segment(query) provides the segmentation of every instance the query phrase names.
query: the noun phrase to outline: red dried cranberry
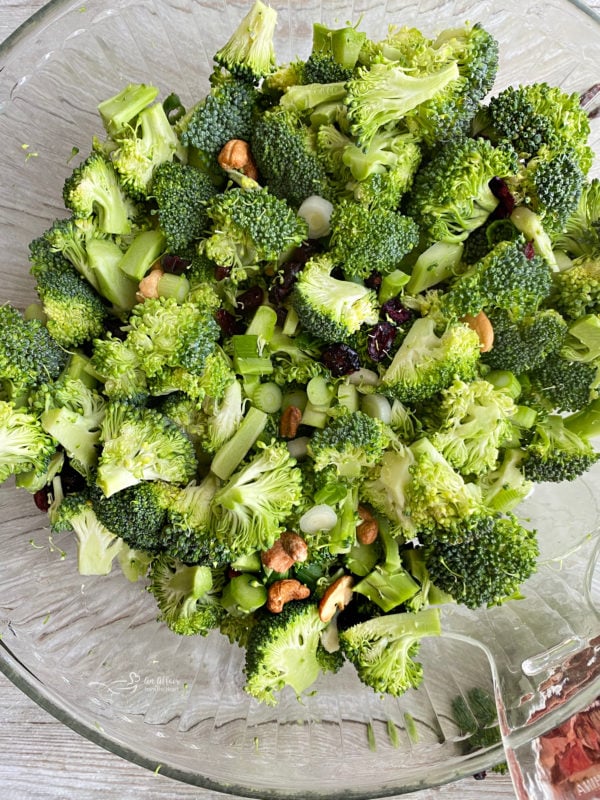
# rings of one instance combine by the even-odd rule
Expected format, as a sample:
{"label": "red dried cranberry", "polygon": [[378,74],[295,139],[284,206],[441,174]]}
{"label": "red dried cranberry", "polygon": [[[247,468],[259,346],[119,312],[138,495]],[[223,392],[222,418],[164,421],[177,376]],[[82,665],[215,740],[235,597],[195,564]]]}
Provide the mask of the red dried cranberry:
{"label": "red dried cranberry", "polygon": [[69,464],[68,460],[63,466],[60,473],[62,488],[65,495],[78,492],[84,490],[86,487],[86,482],[84,477]]}
{"label": "red dried cranberry", "polygon": [[534,246],[532,241],[527,241],[523,249],[525,257],[529,260],[533,259],[535,255],[535,251]]}
{"label": "red dried cranberry", "polygon": [[223,280],[229,276],[231,272],[231,268],[224,266],[217,266],[215,269],[215,280],[219,281]]}
{"label": "red dried cranberry", "polygon": [[269,298],[274,305],[280,305],[290,293],[299,274],[308,260],[314,255],[317,250],[316,245],[307,241],[294,250],[291,256],[284,264],[274,277],[269,290]]}
{"label": "red dried cranberry", "polygon": [[387,301],[382,305],[381,310],[383,316],[387,321],[391,321],[396,325],[402,325],[414,318],[416,312],[404,306],[399,298],[395,297]]}
{"label": "red dried cranberry", "polygon": [[232,336],[238,334],[243,333],[244,327],[236,318],[232,313],[224,309],[218,309],[215,313],[215,319],[221,330],[225,336]]}
{"label": "red dried cranberry", "polygon": [[336,343],[328,346],[321,354],[321,361],[330,371],[334,377],[340,377],[356,371],[360,368],[360,360],[357,352],[344,343]]}
{"label": "red dried cranberry", "polygon": [[189,260],[173,254],[165,254],[161,260],[161,266],[164,272],[170,273],[178,275],[183,274],[192,262]]}
{"label": "red dried cranberry", "polygon": [[382,276],[380,272],[374,270],[364,281],[366,287],[373,290],[378,291],[381,286],[382,282]]}
{"label": "red dried cranberry", "polygon": [[510,191],[506,182],[501,177],[493,177],[488,184],[491,191],[500,202],[494,213],[494,218],[500,218],[509,217],[512,213],[516,205],[514,197]]}
{"label": "red dried cranberry", "polygon": [[282,328],[284,325],[287,317],[288,311],[284,306],[279,306],[274,310],[276,310],[277,320],[277,325]]}
{"label": "red dried cranberry", "polygon": [[43,512],[47,512],[50,506],[49,491],[49,487],[45,487],[41,489],[34,493],[33,498],[35,504],[38,509]]}
{"label": "red dried cranberry", "polygon": [[243,313],[251,312],[255,310],[262,304],[264,295],[262,288],[255,286],[249,288],[236,298],[236,304],[240,311]]}
{"label": "red dried cranberry", "polygon": [[370,358],[376,362],[382,361],[389,353],[393,345],[397,330],[396,326],[389,322],[380,322],[369,331],[367,339],[367,352]]}

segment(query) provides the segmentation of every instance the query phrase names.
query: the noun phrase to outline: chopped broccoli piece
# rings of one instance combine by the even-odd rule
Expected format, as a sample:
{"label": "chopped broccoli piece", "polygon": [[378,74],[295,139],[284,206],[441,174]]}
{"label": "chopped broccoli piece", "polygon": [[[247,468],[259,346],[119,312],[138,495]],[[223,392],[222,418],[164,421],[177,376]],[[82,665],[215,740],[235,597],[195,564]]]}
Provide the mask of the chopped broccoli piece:
{"label": "chopped broccoli piece", "polygon": [[584,434],[580,435],[576,425],[572,429],[566,426],[564,419],[558,415],[548,415],[538,421],[534,428],[531,441],[524,446],[525,457],[522,463],[523,472],[527,479],[536,482],[558,482],[574,480],[590,469],[600,456],[594,449]]}
{"label": "chopped broccoli piece", "polygon": [[330,421],[324,429],[315,431],[308,444],[309,454],[314,462],[315,469],[319,471],[332,467],[340,477],[351,479],[358,478],[365,467],[374,466],[379,460],[390,441],[390,434],[382,422],[360,411],[339,416]]}
{"label": "chopped broccoli piece", "polygon": [[417,245],[419,237],[417,225],[411,218],[389,209],[373,208],[351,201],[342,201],[335,206],[330,220],[331,230],[330,248],[332,258],[343,265],[344,273],[350,278],[367,278],[375,269],[382,274],[387,274],[398,268],[403,258]]}
{"label": "chopped broccoli piece", "polygon": [[466,325],[459,322],[449,324],[441,334],[437,335],[435,319],[429,317],[420,317],[413,323],[393,359],[381,378],[380,392],[409,404],[424,400],[448,387],[456,377],[467,381],[474,377],[480,356],[480,344],[478,335]]}
{"label": "chopped broccoli piece", "polygon": [[531,493],[534,483],[526,478],[522,467],[525,453],[522,449],[508,448],[496,468],[480,478],[479,483],[482,493],[483,504],[494,512],[508,512],[513,510]]}
{"label": "chopped broccoli piece", "polygon": [[549,303],[568,319],[575,320],[587,313],[600,314],[600,250],[597,256],[582,256],[574,260],[569,268],[555,274],[552,292]]}
{"label": "chopped broccoli piece", "polygon": [[253,697],[268,705],[277,705],[276,693],[287,685],[291,686],[298,697],[315,682],[321,671],[320,661],[318,654],[321,633],[325,625],[320,619],[317,606],[309,601],[293,601],[286,604],[281,613],[262,617],[248,633],[245,668],[246,680],[245,691]]}
{"label": "chopped broccoli piece", "polygon": [[95,340],[93,344],[93,351],[90,362],[90,366],[93,372],[104,385],[104,393],[111,399],[137,401],[146,398],[148,394],[147,378],[140,359],[134,350],[128,346],[123,340],[107,333],[105,338]]}
{"label": "chopped broccoli piece", "polygon": [[85,219],[93,217],[100,231],[109,234],[128,234],[131,229],[131,204],[120,185],[114,166],[100,153],[94,152],[81,163],[65,181],[63,192],[65,206],[72,211],[75,217]]}
{"label": "chopped broccoli piece", "polygon": [[136,84],[130,83],[115,95],[101,102],[98,106],[98,111],[109,136],[116,139],[137,116],[157,98],[159,92],[158,88],[144,84]]}
{"label": "chopped broccoli piece", "polygon": [[514,516],[480,516],[477,526],[471,527],[463,540],[455,543],[437,538],[434,532],[425,545],[425,563],[434,584],[460,602],[470,608],[498,605],[518,593],[520,585],[534,572],[539,551],[535,531],[525,529]]}
{"label": "chopped broccoli piece", "polygon": [[326,342],[345,341],[363,325],[373,325],[377,323],[379,315],[375,293],[364,285],[336,278],[331,275],[333,263],[329,255],[314,257],[307,262],[299,275],[292,294],[292,303],[298,314],[303,328]]}
{"label": "chopped broccoli piece", "polygon": [[286,443],[274,442],[269,446],[257,441],[258,452],[239,468],[216,493],[212,500],[212,509],[215,516],[215,534],[226,543],[234,553],[240,554],[269,549],[285,528],[285,521],[301,498],[301,473],[295,466],[295,460],[290,456]]}
{"label": "chopped broccoli piece", "polygon": [[56,443],[43,429],[37,416],[22,408],[17,408],[9,402],[0,399],[0,483],[6,481],[10,476],[32,471],[41,472],[49,466],[50,462],[56,451]]}
{"label": "chopped broccoli piece", "polygon": [[213,585],[213,578],[210,568],[206,566],[189,566],[167,555],[161,554],[153,561],[150,572],[150,582],[148,589],[155,599],[159,609],[159,618],[174,632],[180,635],[199,635],[204,636],[217,627],[225,612],[211,592]]}
{"label": "chopped broccoli piece", "polygon": [[275,56],[273,44],[273,37],[277,19],[277,12],[271,7],[266,5],[260,0],[255,0],[251,8],[234,31],[227,43],[216,52],[213,59],[221,66],[237,77],[257,81],[269,74],[275,68]]}
{"label": "chopped broccoli piece", "polygon": [[567,332],[567,324],[560,314],[553,309],[546,309],[524,317],[516,321],[511,320],[509,313],[503,310],[493,311],[488,314],[494,333],[493,345],[490,351],[482,354],[482,361],[494,370],[505,370],[519,375],[537,367],[551,354],[559,352],[565,340]]}
{"label": "chopped broccoli piece", "polygon": [[155,169],[152,177],[151,192],[157,203],[159,226],[165,235],[167,248],[173,252],[183,251],[192,242],[201,238],[205,232],[208,224],[207,203],[217,190],[208,175],[196,167],[176,162],[165,162]]}
{"label": "chopped broccoli piece", "polygon": [[553,237],[553,247],[557,250],[565,252],[572,258],[578,258],[582,256],[591,256],[600,252],[600,179],[595,178],[590,181],[584,182],[577,207],[568,218],[562,230],[558,231]]}
{"label": "chopped broccoli piece", "polygon": [[156,480],[185,485],[195,476],[196,460],[193,444],[182,430],[164,415],[153,409],[132,406],[122,402],[107,403],[106,413],[101,428],[102,451],[98,462],[97,483],[107,497],[143,480]]}
{"label": "chopped broccoli piece", "polygon": [[580,361],[570,361],[561,354],[550,354],[545,360],[530,373],[531,385],[556,411],[578,411],[598,396],[598,387],[600,383],[600,377],[599,368],[597,364]]}
{"label": "chopped broccoli piece", "polygon": [[407,211],[419,224],[428,243],[439,241],[455,242],[464,240],[474,230],[484,224],[499,202],[488,185],[493,177],[504,177],[514,173],[517,167],[516,154],[511,149],[504,147],[494,147],[488,140],[460,137],[437,149],[429,160],[424,163],[416,174],[412,189],[408,196]]}
{"label": "chopped broccoli piece", "polygon": [[422,638],[441,635],[439,609],[427,609],[414,613],[400,613],[383,615],[352,626],[340,632],[340,642],[342,650],[347,659],[354,664],[361,681],[379,693],[385,693],[395,696],[400,696],[410,689],[418,687],[422,681],[423,675],[422,665],[415,660]]}
{"label": "chopped broccoli piece", "polygon": [[97,518],[88,491],[84,490],[76,493],[67,495],[61,502],[52,520],[53,531],[73,530],[77,536],[78,570],[81,575],[105,575],[110,573],[114,559],[122,550],[124,546],[123,541],[105,527]]}

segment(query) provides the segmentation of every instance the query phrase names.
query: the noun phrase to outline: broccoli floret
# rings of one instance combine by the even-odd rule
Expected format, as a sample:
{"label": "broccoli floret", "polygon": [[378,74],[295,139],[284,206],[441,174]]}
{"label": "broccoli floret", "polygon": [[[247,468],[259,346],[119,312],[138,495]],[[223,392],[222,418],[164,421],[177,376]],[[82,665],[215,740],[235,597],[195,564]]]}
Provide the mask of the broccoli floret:
{"label": "broccoli floret", "polygon": [[470,608],[498,605],[518,593],[520,585],[535,571],[539,551],[535,531],[524,528],[514,516],[489,515],[480,517],[476,526],[470,528],[462,541],[454,543],[436,537],[435,533],[425,542],[425,563],[434,584],[460,602]]}
{"label": "broccoli floret", "polygon": [[328,84],[332,83],[345,82],[351,78],[354,71],[354,67],[345,66],[339,63],[332,53],[318,52],[312,52],[305,62],[300,62],[296,64],[298,83],[305,84]]}
{"label": "broccoli floret", "polygon": [[245,79],[257,81],[270,73],[275,67],[275,57],[273,39],[277,18],[277,12],[271,7],[266,5],[260,0],[255,0],[252,6],[235,30],[226,44],[215,53],[214,60],[232,74]]}
{"label": "broccoli floret", "polygon": [[215,494],[212,501],[212,509],[215,516],[214,533],[225,542],[235,554],[240,554],[269,549],[284,529],[285,521],[301,498],[301,473],[295,466],[295,460],[290,455],[285,442],[272,443],[270,446],[257,442],[258,451],[247,463],[243,464]]}
{"label": "broccoli floret", "polygon": [[382,422],[360,411],[346,413],[331,420],[324,429],[315,431],[308,444],[308,451],[314,462],[315,470],[321,471],[331,466],[340,478],[357,479],[364,468],[374,466],[379,460],[390,441],[390,433]]}
{"label": "broccoli floret", "polygon": [[526,454],[523,450],[515,448],[508,448],[496,468],[480,478],[479,483],[482,493],[483,504],[493,512],[508,512],[513,510],[531,493],[534,483],[525,477],[522,465]]}
{"label": "broccoli floret", "polygon": [[523,160],[528,160],[536,155],[543,146],[564,150],[573,147],[581,170],[587,175],[593,160],[593,152],[587,143],[590,127],[587,114],[580,104],[578,93],[567,94],[561,89],[542,82],[516,87],[508,87],[491,99],[487,107],[483,106],[478,114],[474,124],[474,132],[487,138],[496,143],[509,142]]}
{"label": "broccoli floret", "polygon": [[12,475],[17,475],[31,471],[42,472],[44,468],[49,466],[50,462],[56,451],[56,443],[43,429],[37,416],[22,408],[17,408],[9,402],[0,399],[0,483],[4,482]]}
{"label": "broccoli floret", "polygon": [[276,693],[289,684],[298,697],[315,682],[321,671],[318,651],[321,633],[325,625],[320,619],[317,606],[309,601],[292,601],[285,605],[282,612],[262,617],[249,632],[246,651],[245,672],[246,678],[245,691],[253,697],[268,705],[277,705]]}
{"label": "broccoli floret", "polygon": [[484,225],[477,228],[470,234],[464,242],[464,248],[462,256],[462,260],[464,264],[469,265],[475,264],[485,256],[493,249],[495,245],[502,241],[510,241],[516,239],[520,234],[518,230],[509,218],[496,219],[490,218]]}
{"label": "broccoli floret", "polygon": [[57,378],[65,366],[69,355],[52,336],[44,325],[38,320],[26,320],[21,312],[9,304],[0,305],[0,329],[2,333],[0,340],[0,397],[17,402],[23,398],[34,388],[44,382]]}
{"label": "broccoli floret", "polygon": [[110,399],[125,400],[135,402],[145,399],[148,394],[147,378],[140,359],[134,350],[128,346],[123,340],[108,333],[105,338],[95,340],[93,344],[93,350],[90,362],[90,366],[94,374],[104,385],[104,392]]}
{"label": "broccoli floret", "polygon": [[130,83],[115,95],[102,101],[98,106],[98,111],[109,136],[116,140],[119,136],[136,117],[155,100],[159,92],[158,88],[150,85]]}
{"label": "broccoli floret", "polygon": [[594,449],[584,434],[580,435],[576,426],[572,430],[566,426],[563,417],[556,415],[548,415],[540,420],[534,427],[532,439],[524,448],[525,452],[522,468],[527,479],[536,482],[557,482],[574,480],[590,469],[600,456]]}
{"label": "broccoli floret", "polygon": [[257,620],[255,614],[238,614],[226,613],[221,619],[218,626],[221,633],[226,636],[231,644],[236,644],[240,647],[247,649],[250,633],[256,624]]}
{"label": "broccoli floret", "polygon": [[220,265],[232,267],[254,265],[260,262],[275,262],[282,256],[303,242],[307,237],[308,228],[306,222],[295,213],[286,202],[265,189],[247,191],[240,188],[233,188],[212,198],[208,204],[209,234],[203,245],[206,255]]}
{"label": "broccoli floret", "polygon": [[56,383],[42,385],[31,399],[31,405],[40,415],[40,419],[43,429],[62,445],[70,459],[72,466],[84,476],[89,476],[97,464],[100,429],[105,413],[105,400],[97,391],[88,387],[80,379],[60,378]]}
{"label": "broccoli floret", "polygon": [[292,302],[304,329],[327,342],[345,341],[363,325],[375,325],[380,317],[375,292],[361,284],[332,277],[333,261],[328,255],[314,257],[307,262],[299,275],[292,294]]}
{"label": "broccoli floret", "polygon": [[207,359],[214,351],[221,330],[212,315],[194,303],[187,302],[179,303],[173,298],[148,299],[134,307],[129,318],[129,329],[126,340],[126,346],[136,354],[143,370],[148,377],[160,376],[166,367],[179,367],[195,375],[202,376],[207,366]]}
{"label": "broccoli floret", "polygon": [[160,228],[165,233],[167,248],[173,252],[183,251],[191,242],[200,238],[206,231],[208,220],[206,206],[211,197],[216,193],[216,188],[206,173],[195,167],[177,162],[166,162],[156,168],[152,177],[151,192],[158,206],[158,220]]}
{"label": "broccoli floret", "polygon": [[253,119],[258,97],[257,89],[249,82],[227,75],[212,75],[210,93],[197,104],[176,124],[183,144],[193,149],[189,155],[190,164],[196,162],[213,176],[224,175],[217,162],[218,154],[226,143],[233,138],[249,141],[254,127]]}
{"label": "broccoli floret", "polygon": [[418,243],[419,238],[417,225],[411,218],[389,209],[373,208],[351,201],[342,201],[335,206],[330,220],[331,232],[330,247],[333,260],[343,264],[344,272],[349,278],[366,278],[375,270],[385,275],[399,267],[401,261]]}
{"label": "broccoli floret", "polygon": [[553,287],[550,301],[551,305],[568,319],[574,320],[586,314],[600,314],[600,250],[598,256],[582,256],[574,260],[569,268],[554,275]]}
{"label": "broccoli floret", "polygon": [[467,383],[458,379],[442,392],[439,405],[435,415],[436,421],[435,430],[431,432],[431,442],[455,469],[465,476],[482,474],[492,469],[498,461],[500,448],[510,440],[513,431],[511,419],[517,408],[508,394],[496,388],[486,380],[478,379]]}
{"label": "broccoli floret", "polygon": [[121,185],[131,197],[143,199],[147,196],[156,168],[163,163],[170,163],[175,155],[185,156],[183,149],[161,103],[157,103],[142,110],[137,117],[118,137],[116,149],[111,149],[110,158],[118,174]]}
{"label": "broccoli floret", "polygon": [[467,381],[474,377],[480,356],[480,344],[478,335],[466,325],[459,322],[449,324],[441,334],[437,334],[435,320],[430,317],[423,317],[415,320],[390,364],[382,376],[380,388],[381,392],[408,404],[415,403],[426,399],[449,386],[456,377]]}
{"label": "broccoli floret", "polygon": [[422,638],[441,635],[439,609],[427,609],[414,613],[389,614],[373,618],[350,627],[340,632],[340,644],[345,657],[353,663],[362,682],[379,693],[385,693],[395,696],[400,696],[410,689],[419,687],[423,677],[422,665],[415,660]]}
{"label": "broccoli floret", "polygon": [[411,480],[411,471],[417,457],[408,446],[400,445],[385,451],[376,467],[369,471],[361,486],[361,500],[369,504],[378,512],[383,515],[402,531],[408,540],[417,534],[417,529],[411,517],[407,502],[407,489]]}
{"label": "broccoli floret", "polygon": [[207,565],[213,567],[224,565],[232,560],[232,556],[227,546],[212,534],[213,518],[211,504],[219,485],[215,476],[209,473],[200,483],[192,482],[185,487],[176,489],[169,497],[167,524],[163,533],[163,549],[171,555],[186,563]]}
{"label": "broccoli floret", "polygon": [[550,354],[545,360],[530,373],[531,382],[534,389],[556,410],[560,412],[565,411],[575,412],[581,409],[597,396],[600,383],[599,368],[597,364],[578,361],[571,361],[559,354]]}
{"label": "broccoli floret", "polygon": [[560,314],[553,309],[546,309],[524,317],[514,322],[507,311],[497,310],[488,314],[494,333],[494,339],[492,349],[482,355],[482,361],[494,370],[506,370],[518,375],[538,367],[550,354],[559,352],[565,340],[567,332],[567,324]]}
{"label": "broccoli floret", "polygon": [[[458,134],[466,133],[481,101],[492,88],[498,67],[498,44],[494,37],[479,24],[473,25],[467,24],[461,28],[443,30],[432,44],[433,49],[457,61],[459,77],[450,83],[407,115],[406,124],[431,147],[450,140]],[[406,66],[410,66],[410,55]]]}
{"label": "broccoli floret", "polygon": [[494,147],[488,140],[460,137],[435,151],[430,160],[424,163],[416,174],[412,189],[407,198],[407,211],[419,224],[428,243],[439,241],[455,242],[464,240],[474,230],[484,224],[499,202],[488,185],[493,177],[504,177],[514,173],[517,167],[516,154],[508,147]]}
{"label": "broccoli floret", "polygon": [[410,68],[406,68],[397,62],[372,63],[369,68],[361,67],[357,70],[357,74],[348,81],[346,101],[351,132],[360,147],[368,147],[373,138],[381,128],[391,123],[397,124],[410,112],[421,104],[431,99],[459,76],[458,64],[451,59],[445,62],[432,63],[428,71],[422,70],[418,75]]}
{"label": "broccoli floret", "polygon": [[592,180],[584,182],[577,207],[567,220],[562,230],[553,237],[553,245],[556,250],[566,252],[571,258],[578,258],[582,256],[589,256],[600,253],[600,179],[596,178]]}
{"label": "broccoli floret", "polygon": [[265,112],[256,119],[250,140],[252,153],[262,177],[272,193],[276,196],[287,200],[293,208],[297,209],[305,199],[313,195],[317,195],[330,199],[332,192],[325,168],[318,157],[315,133],[305,125],[299,115],[287,109],[277,107]]}
{"label": "broccoli floret", "polygon": [[163,553],[153,561],[150,572],[150,581],[148,589],[155,599],[159,609],[159,620],[163,621],[172,631],[180,635],[206,635],[218,626],[225,612],[213,592],[213,579],[211,569],[206,566],[189,566]]}
{"label": "broccoli floret", "polygon": [[229,359],[220,347],[216,347],[206,358],[203,371],[199,373],[182,367],[166,367],[157,374],[148,380],[149,392],[154,395],[163,395],[175,392],[183,392],[200,408],[206,400],[219,402],[223,397],[227,388],[235,377]]}
{"label": "broccoli floret", "polygon": [[65,181],[63,195],[65,206],[70,209],[76,218],[87,219],[93,217],[100,232],[111,234],[128,234],[131,229],[131,221],[132,205],[120,185],[114,166],[100,153],[94,152],[81,163]]}
{"label": "broccoli floret", "polygon": [[517,204],[525,204],[538,216],[545,230],[550,236],[561,231],[569,217],[577,208],[585,177],[573,150],[553,150],[547,147],[542,147],[536,156],[520,169],[517,175],[507,179],[507,185]]}
{"label": "broccoli floret", "polygon": [[73,530],[77,536],[78,570],[81,575],[105,575],[110,573],[114,559],[121,552],[124,547],[123,541],[103,525],[96,516],[88,490],[67,495],[60,503],[52,519],[52,529],[56,531]]}
{"label": "broccoli floret", "polygon": [[529,314],[533,314],[550,293],[552,285],[552,274],[550,268],[540,256],[529,258],[524,251],[525,242],[521,238],[514,241],[501,241],[482,259],[456,278],[451,284],[448,291],[442,299],[442,307],[446,313],[460,318],[467,314],[476,315],[480,310],[497,309],[506,310],[514,320]]}
{"label": "broccoli floret", "polygon": [[222,397],[216,403],[211,404],[210,411],[202,421],[198,435],[204,452],[214,453],[227,441],[233,436],[243,419],[246,402],[241,383],[234,379],[227,387]]}
{"label": "broccoli floret", "polygon": [[36,289],[47,317],[46,325],[49,332],[58,343],[64,347],[75,347],[102,335],[108,312],[101,300],[92,288],[73,267],[66,263],[64,270],[47,270],[37,276]]}
{"label": "broccoli floret", "polygon": [[90,493],[92,505],[97,518],[107,529],[124,540],[129,547],[151,553],[157,553],[164,549],[161,534],[167,515],[166,509],[173,487],[157,482],[148,482],[144,481],[106,497],[97,487],[93,487]]}
{"label": "broccoli floret", "polygon": [[196,459],[192,442],[180,428],[165,416],[154,409],[137,407],[116,401],[107,404],[106,411],[101,430],[102,451],[98,462],[97,483],[107,497],[143,480],[158,480],[178,484],[186,484],[194,477],[196,469]]}

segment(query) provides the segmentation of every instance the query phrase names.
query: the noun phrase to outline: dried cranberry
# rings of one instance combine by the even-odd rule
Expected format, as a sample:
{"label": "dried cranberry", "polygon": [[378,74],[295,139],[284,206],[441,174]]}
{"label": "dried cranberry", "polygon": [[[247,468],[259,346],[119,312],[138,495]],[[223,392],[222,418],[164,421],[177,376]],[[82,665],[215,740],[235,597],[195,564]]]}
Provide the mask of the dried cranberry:
{"label": "dried cranberry", "polygon": [[334,377],[340,377],[356,371],[360,368],[360,360],[358,354],[346,344],[342,343],[336,343],[328,346],[321,354],[321,361],[330,371]]}
{"label": "dried cranberry", "polygon": [[257,309],[262,304],[264,295],[262,288],[255,286],[249,288],[236,298],[236,304],[242,313],[251,312]]}
{"label": "dried cranberry", "polygon": [[376,291],[381,287],[382,281],[382,276],[380,272],[374,270],[364,281],[366,287]]}
{"label": "dried cranberry", "polygon": [[164,272],[180,275],[188,268],[192,261],[173,254],[165,254],[161,260],[161,265]]}
{"label": "dried cranberry", "polygon": [[231,313],[224,309],[218,309],[215,314],[215,319],[221,330],[225,336],[232,336],[238,334],[243,333],[244,327],[242,323]]}
{"label": "dried cranberry", "polygon": [[277,320],[277,325],[282,328],[284,325],[287,317],[288,311],[284,306],[279,306],[274,310],[276,310]]}
{"label": "dried cranberry", "polygon": [[217,266],[215,269],[215,280],[219,281],[223,280],[229,276],[231,272],[231,268],[224,266]]}
{"label": "dried cranberry", "polygon": [[533,259],[535,255],[535,251],[534,246],[532,241],[527,241],[523,249],[525,257],[529,260]]}
{"label": "dried cranberry", "polygon": [[60,473],[62,488],[65,495],[81,491],[86,488],[86,482],[84,477],[67,462],[63,466]]}
{"label": "dried cranberry", "polygon": [[501,178],[493,177],[488,184],[491,191],[500,202],[494,213],[494,218],[503,218],[511,215],[515,207],[515,199],[508,187],[506,181]]}
{"label": "dried cranberry", "polygon": [[313,243],[306,242],[294,250],[291,256],[284,264],[274,277],[269,290],[269,298],[274,305],[279,305],[290,293],[299,274],[308,260],[313,256],[317,249]]}
{"label": "dried cranberry", "polygon": [[482,772],[475,773],[473,776],[474,779],[478,781],[486,779],[487,775],[486,771],[480,771]]}
{"label": "dried cranberry", "polygon": [[396,325],[401,325],[411,320],[415,316],[415,312],[403,305],[400,299],[396,297],[385,302],[381,308],[382,314],[386,320],[393,322]]}
{"label": "dried cranberry", "polygon": [[367,352],[370,358],[376,362],[382,361],[389,353],[393,345],[397,331],[396,326],[389,322],[380,322],[369,331],[367,338]]}
{"label": "dried cranberry", "polygon": [[41,489],[34,493],[33,497],[35,505],[39,510],[43,512],[47,512],[50,506],[49,491],[49,487],[45,487]]}
{"label": "dried cranberry", "polygon": [[341,266],[337,266],[332,269],[331,274],[332,277],[338,280],[345,280],[345,274]]}

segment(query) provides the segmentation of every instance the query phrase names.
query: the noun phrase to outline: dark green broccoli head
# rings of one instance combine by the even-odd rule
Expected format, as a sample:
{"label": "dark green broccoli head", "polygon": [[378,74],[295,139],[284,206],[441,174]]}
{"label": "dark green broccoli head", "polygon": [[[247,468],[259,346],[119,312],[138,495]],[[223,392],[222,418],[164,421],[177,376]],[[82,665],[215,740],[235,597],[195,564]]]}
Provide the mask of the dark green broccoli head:
{"label": "dark green broccoli head", "polygon": [[93,508],[100,522],[113,533],[121,538],[132,548],[152,553],[157,553],[165,549],[162,539],[162,530],[166,520],[166,509],[169,494],[174,489],[159,482],[144,482],[128,487],[107,498],[98,487],[91,488],[91,499]]}
{"label": "dark green broccoli head", "polygon": [[335,206],[331,218],[331,238],[330,242],[332,258],[343,265],[344,273],[350,278],[366,278],[375,270],[385,275],[399,267],[401,260],[417,245],[419,238],[418,228],[414,220],[390,209],[374,208],[354,202],[342,201]]}
{"label": "dark green broccoli head", "polygon": [[514,516],[484,516],[479,519],[478,525],[470,530],[463,541],[452,544],[438,539],[434,532],[425,544],[425,563],[434,584],[471,609],[484,605],[498,605],[517,593],[521,584],[534,572],[539,551],[535,532],[524,528]]}
{"label": "dark green broccoli head", "polygon": [[205,232],[208,221],[206,206],[211,197],[216,193],[216,188],[208,175],[196,167],[176,162],[165,162],[154,170],[151,186],[151,192],[158,206],[158,223],[165,235],[167,247],[170,251],[176,253],[182,251],[195,240],[200,239]]}
{"label": "dark green broccoli head", "polygon": [[286,199],[293,208],[298,208],[305,199],[312,195],[317,195],[330,199],[331,191],[326,171],[318,156],[315,136],[303,122],[298,114],[281,108],[275,108],[260,115],[255,121],[250,141],[252,153],[262,177],[272,193],[278,197]]}
{"label": "dark green broccoli head", "polygon": [[390,440],[390,433],[382,422],[360,411],[340,415],[330,421],[324,429],[314,431],[309,443],[309,453],[313,460],[317,472],[333,466],[338,475],[345,478],[357,478],[363,469],[377,463]]}
{"label": "dark green broccoli head", "polygon": [[437,636],[441,633],[439,613],[439,609],[428,609],[415,613],[399,613],[382,615],[351,626],[340,632],[340,644],[345,657],[355,666],[359,679],[378,693],[385,693],[394,696],[400,696],[410,689],[418,687],[423,679],[422,665],[415,660],[422,639],[431,636]]}
{"label": "dark green broccoli head", "polygon": [[328,255],[315,257],[307,262],[299,276],[292,294],[292,303],[298,314],[304,329],[325,342],[336,342],[345,341],[363,325],[375,325],[380,317],[375,293],[367,287],[361,284],[332,277],[333,262]]}
{"label": "dark green broccoli head", "polygon": [[533,314],[550,293],[552,285],[552,274],[550,266],[539,256],[528,257],[525,251],[525,243],[523,238],[512,241],[501,241],[485,256],[468,270],[460,275],[451,283],[447,293],[442,297],[442,307],[445,313],[460,318],[466,314],[475,315],[481,310],[498,309],[506,310],[513,319],[518,319],[528,314]]}
{"label": "dark green broccoli head", "polygon": [[207,256],[222,266],[254,265],[260,262],[275,262],[286,253],[302,243],[307,237],[308,228],[306,222],[295,213],[287,202],[265,188],[248,191],[241,188],[234,188],[213,197],[208,204],[209,231],[204,246]]}
{"label": "dark green broccoli head", "polygon": [[511,320],[509,312],[501,310],[488,313],[494,332],[494,340],[492,349],[482,355],[482,361],[494,370],[505,370],[519,375],[537,367],[551,354],[559,352],[567,334],[567,324],[561,315],[553,309],[545,309],[535,314],[526,316],[516,321]]}
{"label": "dark green broccoli head", "polygon": [[571,361],[559,354],[550,354],[544,361],[531,372],[531,382],[534,389],[553,409],[560,412],[569,411],[574,412],[580,410],[598,395],[598,364],[578,361]]}
{"label": "dark green broccoli head", "polygon": [[348,67],[344,66],[337,61],[332,53],[318,52],[312,52],[309,56],[306,61],[301,64],[300,73],[300,83],[305,84],[327,84],[350,80],[354,71],[353,67]]}
{"label": "dark green broccoli head", "polygon": [[574,480],[591,468],[600,456],[594,449],[587,439],[566,427],[562,417],[557,415],[548,415],[535,426],[532,439],[525,447],[525,458],[523,462],[523,472],[528,479],[537,482],[557,482]]}
{"label": "dark green broccoli head", "polygon": [[474,230],[483,225],[499,203],[488,184],[495,177],[504,177],[516,173],[517,161],[515,152],[508,147],[494,147],[488,140],[459,137],[453,141],[437,149],[429,160],[418,171],[411,191],[408,197],[407,211],[419,224],[428,242],[443,241],[463,241]]}
{"label": "dark green broccoli head", "polygon": [[20,311],[8,304],[0,305],[0,329],[2,333],[0,340],[0,396],[6,399],[17,399],[44,382],[57,378],[67,363],[68,354],[39,320],[26,320]]}
{"label": "dark green broccoli head", "polygon": [[249,632],[246,651],[245,673],[246,677],[245,691],[260,701],[270,705],[277,704],[277,693],[289,684],[298,697],[314,683],[321,671],[320,660],[318,653],[321,633],[325,625],[320,619],[317,606],[309,601],[292,601],[285,604],[282,612],[263,616]]}

